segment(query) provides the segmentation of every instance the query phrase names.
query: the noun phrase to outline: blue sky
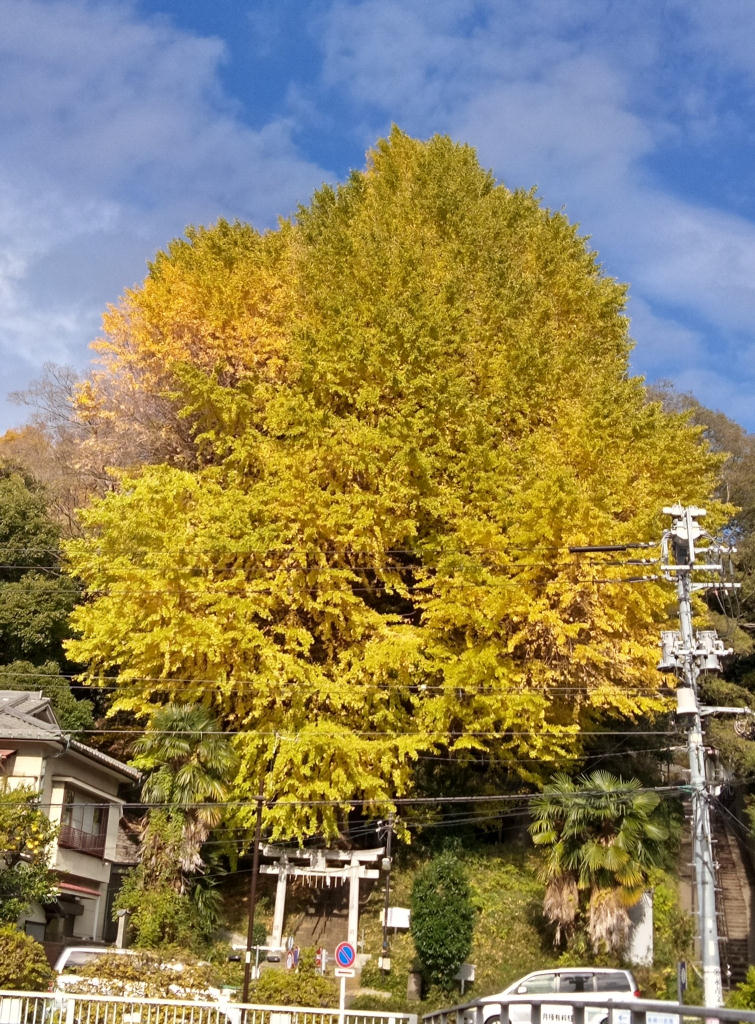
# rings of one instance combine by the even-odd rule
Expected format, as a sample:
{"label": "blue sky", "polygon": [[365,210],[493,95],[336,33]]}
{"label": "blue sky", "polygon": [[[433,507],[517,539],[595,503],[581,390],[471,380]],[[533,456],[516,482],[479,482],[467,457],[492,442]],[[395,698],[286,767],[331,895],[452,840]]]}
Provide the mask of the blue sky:
{"label": "blue sky", "polygon": [[[666,378],[755,431],[755,186],[755,4],[750,0],[269,0],[118,0],[0,0],[0,338],[6,390],[27,388],[47,360],[86,368],[104,307],[144,277],[147,260],[188,225],[239,217],[263,229],[294,210],[324,181],[341,181],[392,123],[421,138],[440,131],[476,147],[481,161],[508,187],[537,187],[546,206],[563,209],[591,240],[607,273],[629,283],[633,370],[651,380]],[[23,421],[24,409],[0,403],[0,430]]]}

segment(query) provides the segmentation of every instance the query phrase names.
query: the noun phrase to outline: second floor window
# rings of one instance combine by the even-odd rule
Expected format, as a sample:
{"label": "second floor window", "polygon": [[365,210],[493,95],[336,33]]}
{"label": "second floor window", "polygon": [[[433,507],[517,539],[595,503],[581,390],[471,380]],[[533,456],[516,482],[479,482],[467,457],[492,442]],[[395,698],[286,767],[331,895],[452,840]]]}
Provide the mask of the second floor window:
{"label": "second floor window", "polygon": [[72,787],[66,787],[58,842],[59,846],[102,857],[104,853],[108,813],[108,805],[97,801],[89,795]]}

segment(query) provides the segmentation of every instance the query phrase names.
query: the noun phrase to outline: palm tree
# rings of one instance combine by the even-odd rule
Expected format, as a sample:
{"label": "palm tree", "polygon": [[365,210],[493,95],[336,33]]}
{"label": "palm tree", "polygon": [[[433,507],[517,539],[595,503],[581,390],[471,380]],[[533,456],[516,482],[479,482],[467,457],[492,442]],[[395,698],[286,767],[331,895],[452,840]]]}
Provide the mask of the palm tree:
{"label": "palm tree", "polygon": [[587,915],[588,934],[595,949],[620,950],[625,944],[629,927],[628,908],[638,901],[647,883],[650,870],[663,862],[669,830],[660,817],[658,795],[643,788],[638,779],[624,780],[606,771],[597,771],[574,780],[561,772],[533,803],[534,820],[530,828],[534,844],[545,848],[546,856],[541,871],[546,884],[544,911],[546,917],[555,927],[556,944],[573,929],[580,911],[579,893],[589,892]]}
{"label": "palm tree", "polygon": [[196,705],[169,704],[155,712],[147,732],[135,743],[132,764],[149,772],[142,788],[142,798],[146,803],[165,806],[169,814],[182,816],[182,843],[179,855],[180,869],[185,873],[197,872],[203,866],[200,851],[210,832],[221,821],[222,809],[219,805],[228,797],[231,779],[237,760],[228,738],[221,733],[217,721],[206,708]]}

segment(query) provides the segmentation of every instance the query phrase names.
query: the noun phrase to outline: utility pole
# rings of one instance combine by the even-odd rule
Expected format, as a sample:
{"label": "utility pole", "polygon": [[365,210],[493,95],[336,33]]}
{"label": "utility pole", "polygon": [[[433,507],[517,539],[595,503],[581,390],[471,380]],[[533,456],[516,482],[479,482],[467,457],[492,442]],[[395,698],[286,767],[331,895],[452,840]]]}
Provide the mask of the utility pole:
{"label": "utility pole", "polygon": [[252,867],[249,890],[248,925],[243,987],[242,994],[242,1002],[247,1004],[250,984],[254,927],[257,898],[257,883],[259,871],[259,860],[264,797],[260,794],[256,798],[257,804]]}
{"label": "utility pole", "polygon": [[[244,977],[242,993],[242,1002],[247,1003],[248,999],[251,975],[251,964],[256,906],[263,810],[265,799],[263,792],[265,784],[264,775],[259,786],[260,791],[256,798],[256,814],[252,869],[249,890],[248,925]],[[271,773],[279,746],[279,737],[276,733],[274,740],[274,744],[267,763],[266,774]],[[246,1011],[242,1016],[242,1024],[246,1023]]]}
{"label": "utility pole", "polygon": [[[676,583],[680,631],[663,631],[661,643],[662,653],[659,669],[680,673],[677,691],[677,712],[688,720],[688,748],[693,817],[693,858],[695,871],[705,1006],[710,1008],[721,1007],[723,1000],[715,892],[715,871],[709,807],[709,785],[707,777],[698,689],[698,676],[703,669],[720,670],[720,656],[729,653],[713,630],[693,631],[691,597],[696,590],[736,586],[730,583],[693,582],[692,572],[722,573],[721,553],[731,550],[717,545],[703,530],[698,521],[706,514],[704,509],[674,505],[662,511],[671,517],[671,527],[664,533],[661,545],[661,571],[665,578]],[[705,537],[711,544],[705,549],[696,547],[696,541]],[[698,563],[697,554],[708,558]]]}
{"label": "utility pole", "polygon": [[390,893],[391,870],[392,864],[391,857],[392,841],[394,822],[393,814],[390,814],[387,822],[384,826],[387,832],[385,857],[383,859],[383,866],[386,872],[382,940],[382,949],[379,967],[386,973],[390,972],[391,965],[388,936],[388,924]]}

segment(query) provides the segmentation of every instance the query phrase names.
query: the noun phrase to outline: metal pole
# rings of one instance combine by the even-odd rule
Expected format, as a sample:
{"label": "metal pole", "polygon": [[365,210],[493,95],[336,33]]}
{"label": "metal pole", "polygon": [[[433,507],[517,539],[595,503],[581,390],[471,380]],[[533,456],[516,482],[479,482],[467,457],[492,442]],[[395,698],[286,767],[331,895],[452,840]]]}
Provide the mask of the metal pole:
{"label": "metal pole", "polygon": [[257,882],[259,871],[259,855],[261,835],[263,803],[264,799],[261,794],[256,797],[257,803],[255,832],[252,867],[249,890],[248,926],[242,999],[243,1004],[248,1002],[249,989],[251,972],[251,952],[254,944],[253,937],[255,914],[257,898]]}
{"label": "metal pole", "polygon": [[382,946],[382,954],[383,962],[381,965],[383,970],[387,972],[390,968],[389,953],[388,930],[388,921],[390,894],[391,868],[391,857],[393,826],[393,815],[391,814],[388,819],[387,828],[386,850],[387,870],[385,889]]}
{"label": "metal pole", "polygon": [[342,975],[340,979],[339,1004],[339,1011],[338,1018],[339,1024],[345,1024],[345,1012],[346,990],[346,976]]}
{"label": "metal pole", "polygon": [[678,610],[683,651],[682,666],[684,684],[690,688],[694,696],[695,711],[691,714],[688,732],[688,747],[693,813],[693,860],[695,865],[705,1006],[713,1008],[722,1006],[723,1000],[715,894],[715,876],[702,728],[697,688],[698,669],[695,659],[695,640],[692,622],[691,599],[691,575],[695,561],[694,543],[696,524],[688,507],[684,511],[685,545],[677,533],[674,538],[674,550],[677,567],[677,586]]}

